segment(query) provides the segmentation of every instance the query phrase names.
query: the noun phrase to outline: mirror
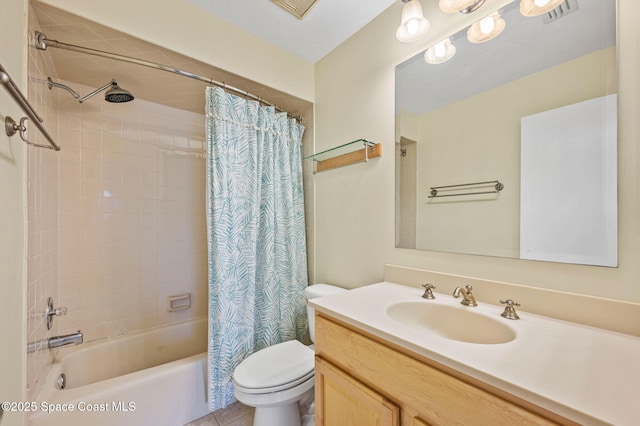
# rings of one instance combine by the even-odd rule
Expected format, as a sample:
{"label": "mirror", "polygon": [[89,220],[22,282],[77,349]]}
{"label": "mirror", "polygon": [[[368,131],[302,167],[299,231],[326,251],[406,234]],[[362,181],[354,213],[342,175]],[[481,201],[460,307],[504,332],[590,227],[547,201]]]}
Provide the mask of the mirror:
{"label": "mirror", "polygon": [[[617,127],[616,104],[617,81],[615,0],[566,0],[558,9],[539,17],[522,17],[516,0],[500,10],[506,24],[502,33],[490,41],[474,44],[467,41],[467,29],[449,37],[457,52],[449,61],[436,65],[425,63],[424,52],[396,66],[396,247],[594,265],[617,266]],[[479,19],[490,13],[481,9],[476,12]]]}

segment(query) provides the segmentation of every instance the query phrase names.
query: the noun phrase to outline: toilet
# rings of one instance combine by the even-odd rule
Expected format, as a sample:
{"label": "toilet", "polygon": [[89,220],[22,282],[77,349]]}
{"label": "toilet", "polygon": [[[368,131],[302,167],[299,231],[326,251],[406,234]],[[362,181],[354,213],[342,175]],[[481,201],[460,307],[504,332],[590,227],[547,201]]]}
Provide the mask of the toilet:
{"label": "toilet", "polygon": [[[265,348],[250,355],[236,367],[233,374],[234,394],[237,400],[246,405],[255,407],[254,426],[301,426],[301,419],[299,405],[301,401],[312,401],[314,393],[314,356],[313,345],[309,347],[296,340],[292,340]],[[304,290],[307,300],[340,292],[346,289],[326,284],[315,284]],[[314,309],[306,305],[311,342],[315,339],[314,320]]]}

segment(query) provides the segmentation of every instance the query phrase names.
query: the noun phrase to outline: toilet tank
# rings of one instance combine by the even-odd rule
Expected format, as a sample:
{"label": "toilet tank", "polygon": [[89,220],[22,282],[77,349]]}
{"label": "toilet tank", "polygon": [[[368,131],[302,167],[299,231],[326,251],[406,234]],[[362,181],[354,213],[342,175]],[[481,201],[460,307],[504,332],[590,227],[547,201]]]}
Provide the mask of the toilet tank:
{"label": "toilet tank", "polygon": [[[332,285],[319,283],[309,286],[305,290],[305,296],[307,300],[334,294],[339,292],[346,291],[346,289]],[[315,343],[315,319],[314,314],[315,310],[307,304],[307,312],[309,327],[309,333],[311,341]]]}

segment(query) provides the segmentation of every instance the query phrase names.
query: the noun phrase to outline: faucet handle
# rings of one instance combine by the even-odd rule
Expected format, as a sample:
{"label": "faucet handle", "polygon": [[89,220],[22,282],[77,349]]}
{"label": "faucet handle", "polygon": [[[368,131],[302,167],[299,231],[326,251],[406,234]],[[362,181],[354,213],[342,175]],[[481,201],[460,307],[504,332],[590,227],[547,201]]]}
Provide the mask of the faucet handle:
{"label": "faucet handle", "polygon": [[50,315],[63,316],[67,314],[67,308],[65,307],[59,307],[61,308],[56,308],[48,313],[48,315]]}
{"label": "faucet handle", "polygon": [[501,298],[500,302],[501,304],[505,304],[507,305],[501,315],[502,316],[508,319],[514,320],[518,320],[519,318],[514,307],[515,306],[520,306],[521,304],[510,299],[502,300]]}
{"label": "faucet handle", "polygon": [[63,316],[67,314],[67,307],[54,308],[53,298],[49,297],[47,301],[47,306],[44,313],[47,329],[48,330],[52,329],[53,317],[56,316]]}
{"label": "faucet handle", "polygon": [[435,299],[435,297],[433,294],[432,290],[436,288],[435,286],[429,283],[426,284],[422,284],[421,286],[426,289],[425,290],[424,295],[423,293],[422,298],[429,299]]}

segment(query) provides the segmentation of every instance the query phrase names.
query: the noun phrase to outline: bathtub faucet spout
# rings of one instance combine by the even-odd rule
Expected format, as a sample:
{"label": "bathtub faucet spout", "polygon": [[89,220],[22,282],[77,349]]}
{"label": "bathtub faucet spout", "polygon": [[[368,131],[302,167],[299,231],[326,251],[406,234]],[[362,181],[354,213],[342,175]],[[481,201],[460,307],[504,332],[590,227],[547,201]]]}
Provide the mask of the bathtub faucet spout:
{"label": "bathtub faucet spout", "polygon": [[72,344],[79,344],[83,343],[83,334],[79,329],[78,332],[71,334],[59,336],[55,336],[48,339],[48,348],[51,349]]}

